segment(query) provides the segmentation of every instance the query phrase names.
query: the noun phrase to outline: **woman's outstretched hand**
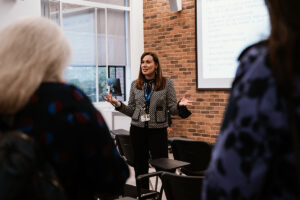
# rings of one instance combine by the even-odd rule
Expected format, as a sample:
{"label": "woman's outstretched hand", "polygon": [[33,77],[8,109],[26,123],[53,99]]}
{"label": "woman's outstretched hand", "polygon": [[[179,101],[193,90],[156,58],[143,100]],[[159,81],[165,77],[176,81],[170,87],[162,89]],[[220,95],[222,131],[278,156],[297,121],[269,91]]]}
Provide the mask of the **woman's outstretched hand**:
{"label": "woman's outstretched hand", "polygon": [[189,94],[185,93],[183,98],[180,100],[179,105],[180,106],[185,106],[192,105],[192,104],[194,101],[189,100],[186,98],[188,95]]}
{"label": "woman's outstretched hand", "polygon": [[110,103],[114,106],[116,107],[120,107],[121,105],[121,103],[115,99],[112,95],[113,94],[107,93],[106,94],[106,98],[102,93],[101,95],[104,100]]}

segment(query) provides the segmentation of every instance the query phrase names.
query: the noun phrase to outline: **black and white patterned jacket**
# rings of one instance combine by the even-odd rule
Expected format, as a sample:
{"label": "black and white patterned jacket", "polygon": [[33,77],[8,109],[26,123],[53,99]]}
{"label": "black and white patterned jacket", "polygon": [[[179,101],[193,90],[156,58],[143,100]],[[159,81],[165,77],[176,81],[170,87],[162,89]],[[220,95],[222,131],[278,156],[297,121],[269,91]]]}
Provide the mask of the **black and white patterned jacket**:
{"label": "black and white patterned jacket", "polygon": [[[148,128],[163,128],[168,127],[168,116],[167,111],[168,109],[171,115],[178,115],[178,109],[176,97],[176,93],[174,88],[173,81],[170,79],[166,78],[166,85],[164,89],[159,91],[154,91],[151,97],[150,102],[149,115],[150,113],[150,120],[148,123]],[[121,103],[121,106],[117,110],[126,115],[132,118],[131,124],[135,126],[141,127],[145,127],[145,122],[141,122],[141,117],[145,112],[144,108],[145,102],[144,91],[144,87],[140,90],[136,88],[136,81],[133,81],[131,85],[130,94],[128,105]]]}

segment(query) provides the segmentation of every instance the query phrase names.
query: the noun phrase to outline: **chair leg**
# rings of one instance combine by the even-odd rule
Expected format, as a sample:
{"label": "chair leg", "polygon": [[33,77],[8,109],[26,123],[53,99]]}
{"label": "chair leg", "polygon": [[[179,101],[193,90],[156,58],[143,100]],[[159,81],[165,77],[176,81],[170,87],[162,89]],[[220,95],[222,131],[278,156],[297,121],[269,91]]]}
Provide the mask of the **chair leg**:
{"label": "chair leg", "polygon": [[158,183],[158,175],[156,178],[155,191],[157,191]]}
{"label": "chair leg", "polygon": [[154,187],[149,177],[149,185],[152,191],[153,189],[154,191]]}
{"label": "chair leg", "polygon": [[162,200],[163,193],[164,191],[163,190],[163,186],[161,186],[159,196],[157,200]]}

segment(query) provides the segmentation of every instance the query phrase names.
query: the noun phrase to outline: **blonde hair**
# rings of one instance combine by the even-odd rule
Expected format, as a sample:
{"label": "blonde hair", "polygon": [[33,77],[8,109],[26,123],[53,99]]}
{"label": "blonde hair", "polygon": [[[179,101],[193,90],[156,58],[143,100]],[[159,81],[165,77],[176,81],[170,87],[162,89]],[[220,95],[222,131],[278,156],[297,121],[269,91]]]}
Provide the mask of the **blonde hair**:
{"label": "blonde hair", "polygon": [[32,95],[42,82],[63,82],[62,74],[64,69],[68,63],[71,55],[71,49],[68,41],[59,26],[53,22],[43,17],[31,17],[18,20],[4,28],[0,33],[0,45],[1,43],[0,53],[0,114],[14,114],[26,105]]}

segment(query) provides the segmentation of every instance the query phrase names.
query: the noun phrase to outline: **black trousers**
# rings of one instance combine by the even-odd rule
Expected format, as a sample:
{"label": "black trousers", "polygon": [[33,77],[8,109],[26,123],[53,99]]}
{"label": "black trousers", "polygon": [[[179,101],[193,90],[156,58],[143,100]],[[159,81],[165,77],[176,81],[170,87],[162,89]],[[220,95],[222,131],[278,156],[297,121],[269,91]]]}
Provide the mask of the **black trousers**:
{"label": "black trousers", "polygon": [[[134,162],[135,178],[139,175],[148,173],[149,165],[149,158],[153,159],[160,158],[168,158],[168,147],[167,128],[142,128],[131,125],[130,130],[130,134],[133,148],[134,152]],[[149,189],[149,180],[144,179],[142,183],[142,188]]]}

